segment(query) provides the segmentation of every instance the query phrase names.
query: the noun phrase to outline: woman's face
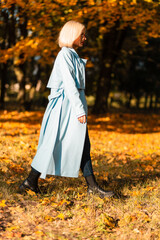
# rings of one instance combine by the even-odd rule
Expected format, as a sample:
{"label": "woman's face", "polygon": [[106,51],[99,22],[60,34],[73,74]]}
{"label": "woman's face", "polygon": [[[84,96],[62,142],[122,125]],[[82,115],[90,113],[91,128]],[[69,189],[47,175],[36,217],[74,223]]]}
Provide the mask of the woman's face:
{"label": "woman's face", "polygon": [[73,44],[73,48],[76,48],[83,47],[85,41],[87,40],[86,35],[86,31],[84,28],[81,32],[80,36],[75,40]]}

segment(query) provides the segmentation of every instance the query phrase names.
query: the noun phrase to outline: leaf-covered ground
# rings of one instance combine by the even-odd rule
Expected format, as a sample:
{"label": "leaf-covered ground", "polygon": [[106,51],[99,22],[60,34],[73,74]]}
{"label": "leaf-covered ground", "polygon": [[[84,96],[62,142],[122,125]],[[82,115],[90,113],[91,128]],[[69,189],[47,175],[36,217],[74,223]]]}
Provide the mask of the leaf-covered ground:
{"label": "leaf-covered ground", "polygon": [[42,193],[39,197],[29,191],[24,196],[18,193],[18,187],[29,172],[31,163],[36,151],[43,112],[33,112],[1,111],[0,114],[0,239],[68,239],[93,239],[146,240],[150,240],[160,239],[160,126],[160,115],[150,114],[110,114],[99,116],[90,116],[88,120],[88,125],[92,149],[92,159],[95,175],[99,184],[109,190],[114,190],[117,194],[118,198],[110,199],[101,199],[97,196],[87,195],[87,188],[82,174],[76,179],[72,178],[50,177],[39,182]]}

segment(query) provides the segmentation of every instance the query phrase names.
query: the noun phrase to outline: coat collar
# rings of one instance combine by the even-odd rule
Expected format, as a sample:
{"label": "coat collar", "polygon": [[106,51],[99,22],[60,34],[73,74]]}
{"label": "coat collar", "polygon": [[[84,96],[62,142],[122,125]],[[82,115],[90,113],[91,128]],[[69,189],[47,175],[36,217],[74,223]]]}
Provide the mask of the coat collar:
{"label": "coat collar", "polygon": [[79,56],[75,49],[73,48],[68,48],[69,50],[73,52],[76,56],[77,57],[79,58]]}
{"label": "coat collar", "polygon": [[[69,49],[73,52],[79,57],[79,56],[75,50],[76,49],[71,48]],[[83,64],[86,64],[87,63],[87,59],[79,58],[82,60]]]}
{"label": "coat collar", "polygon": [[76,57],[81,59],[84,65],[85,64],[87,63],[87,59],[80,58],[78,54],[75,50],[75,49],[67,47],[63,47],[66,48],[73,52],[73,53]]}

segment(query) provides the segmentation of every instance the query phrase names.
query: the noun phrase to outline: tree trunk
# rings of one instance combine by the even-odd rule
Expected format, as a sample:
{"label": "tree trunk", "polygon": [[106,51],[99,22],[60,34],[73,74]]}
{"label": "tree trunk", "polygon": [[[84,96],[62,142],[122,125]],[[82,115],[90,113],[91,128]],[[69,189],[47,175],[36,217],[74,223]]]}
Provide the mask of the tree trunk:
{"label": "tree trunk", "polygon": [[[24,106],[25,109],[26,107],[26,92],[25,88],[26,82],[26,75],[27,63],[25,62],[21,64],[20,64],[17,69],[18,69],[18,70],[20,74],[20,78],[18,79],[16,80],[18,80],[20,89],[17,98],[19,100],[20,104]],[[28,18],[24,13],[24,21],[19,25],[20,29],[21,35],[22,36],[25,38],[27,37],[28,33],[27,26]],[[23,52],[19,57],[23,62],[23,56],[24,58]],[[21,9],[19,6],[19,11],[21,11]]]}
{"label": "tree trunk", "polygon": [[[99,76],[97,87],[95,104],[94,105],[93,109],[93,113],[103,113],[107,112],[108,108],[108,98],[111,88],[111,73],[113,72],[113,68],[121,49],[128,30],[128,29],[117,31],[117,26],[116,26],[109,32],[111,33],[106,33],[103,38],[101,54],[99,58],[100,59],[99,63],[99,67],[100,71]],[[117,21],[117,25],[119,24]]]}
{"label": "tree trunk", "polygon": [[144,108],[147,109],[148,98],[148,94],[146,92],[145,97]]}
{"label": "tree trunk", "polygon": [[17,97],[17,99],[21,105],[24,105],[25,103],[25,79],[24,68],[23,70],[24,66],[22,65],[19,66],[14,68],[14,69],[18,83],[19,83],[19,91]]}
{"label": "tree trunk", "polygon": [[97,87],[96,95],[96,99],[95,104],[93,109],[93,113],[103,113],[107,112],[108,108],[108,96],[110,92],[111,83],[110,74],[110,69],[106,69],[104,63],[105,62],[102,62],[100,72],[100,74]]}
{"label": "tree trunk", "polygon": [[155,102],[155,109],[159,108],[158,107],[158,103],[159,99],[158,95],[156,95]]}
{"label": "tree trunk", "polygon": [[[15,17],[14,13],[15,9],[15,5],[13,4],[12,3],[11,12],[11,17],[9,17],[9,12],[6,10],[2,11],[2,19],[4,24],[2,25],[1,32],[3,41],[1,41],[0,46],[1,49],[6,49],[11,47],[13,43],[14,45],[15,43],[15,37],[16,39],[15,32],[15,25],[16,25],[15,21]],[[1,87],[0,104],[0,108],[3,109],[5,108],[5,94],[6,88],[5,90],[5,85],[8,79],[7,78],[7,74],[9,70],[9,64],[8,62],[6,63],[2,63],[0,67],[1,73]]]}
{"label": "tree trunk", "polygon": [[132,93],[129,93],[129,96],[126,103],[126,106],[129,110],[131,107],[131,101],[133,97]]}
{"label": "tree trunk", "polygon": [[150,97],[149,108],[152,109],[153,107],[153,94],[151,94]]}
{"label": "tree trunk", "polygon": [[[1,28],[2,34],[2,40],[0,44],[0,48],[2,49],[6,49],[8,46],[7,47],[8,41],[8,36],[7,32],[9,27],[9,22],[8,13],[7,11],[3,11],[2,14],[2,16],[4,23],[2,26],[2,30]],[[7,77],[7,68],[8,64],[6,63],[2,63],[0,69],[1,67],[1,89],[0,104],[0,108],[3,109],[5,108],[5,85]]]}
{"label": "tree trunk", "polygon": [[7,64],[1,64],[1,89],[0,104],[0,109],[5,109],[5,85],[7,77]]}
{"label": "tree trunk", "polygon": [[139,109],[140,107],[140,97],[138,95],[136,98],[136,108]]}

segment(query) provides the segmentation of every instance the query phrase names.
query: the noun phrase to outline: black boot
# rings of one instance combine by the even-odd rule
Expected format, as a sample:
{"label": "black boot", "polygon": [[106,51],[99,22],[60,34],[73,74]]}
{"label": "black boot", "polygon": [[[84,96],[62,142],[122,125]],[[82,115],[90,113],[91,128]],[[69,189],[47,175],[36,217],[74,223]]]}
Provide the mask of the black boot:
{"label": "black boot", "polygon": [[110,198],[108,197],[112,197],[114,196],[114,192],[110,191],[106,191],[100,188],[97,183],[95,179],[94,175],[89,175],[91,176],[85,177],[88,187],[88,193],[99,194],[101,198],[107,197]]}
{"label": "black boot", "polygon": [[37,194],[38,193],[40,193],[40,190],[38,186],[38,179],[41,173],[40,173],[34,169],[32,168],[31,167],[31,171],[28,176],[20,186],[19,189],[20,192],[25,192],[27,190],[31,190]]}

